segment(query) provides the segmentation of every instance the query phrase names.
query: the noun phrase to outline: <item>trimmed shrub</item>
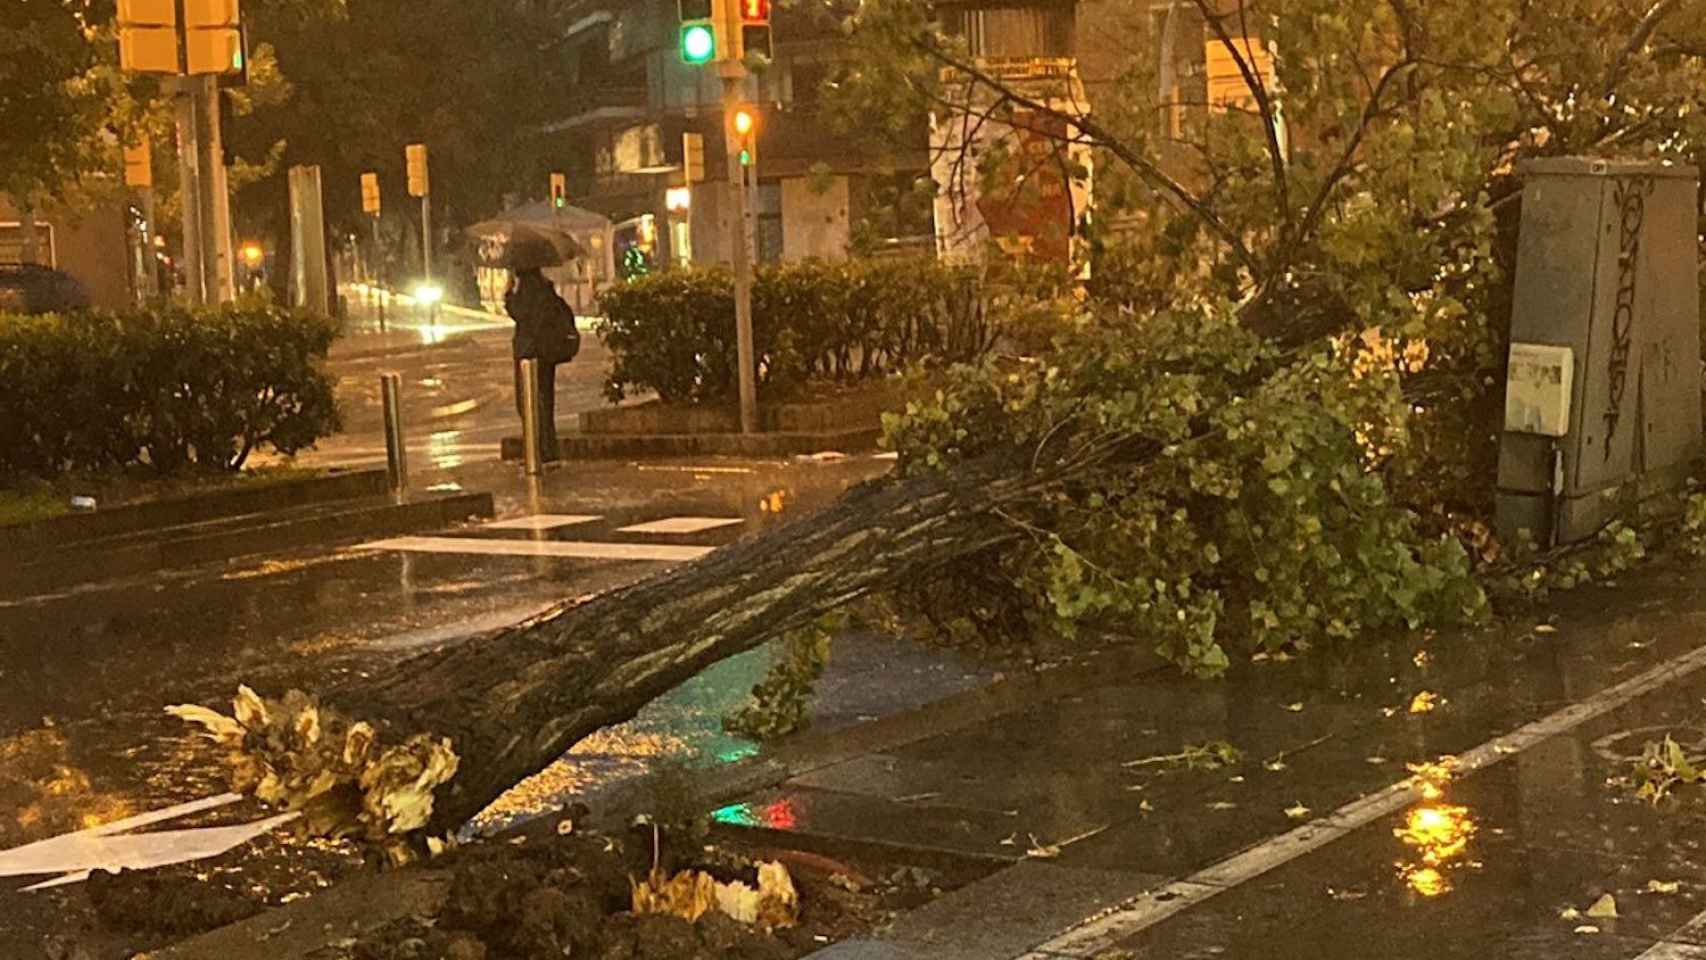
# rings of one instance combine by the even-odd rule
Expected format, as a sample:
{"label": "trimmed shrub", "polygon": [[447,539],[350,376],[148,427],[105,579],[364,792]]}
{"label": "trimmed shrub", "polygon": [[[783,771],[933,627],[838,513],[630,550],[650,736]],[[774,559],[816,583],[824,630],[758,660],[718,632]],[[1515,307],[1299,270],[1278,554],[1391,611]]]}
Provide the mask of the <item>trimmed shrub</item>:
{"label": "trimmed shrub", "polygon": [[[883,377],[918,363],[943,365],[976,360],[988,352],[999,336],[975,269],[942,265],[930,260],[851,261],[809,261],[762,267],[756,273],[753,294],[753,325],[761,392],[770,400],[787,399],[813,381],[847,382]],[[619,285],[602,293],[600,334],[614,356],[605,394],[614,403],[635,392],[654,391],[667,403],[715,403],[733,399],[738,389],[732,276],[724,269],[668,271]]]}
{"label": "trimmed shrub", "polygon": [[166,474],[188,469],[237,470],[257,448],[292,454],[340,428],[331,378],[322,365],[338,330],[332,321],[268,304],[243,304],[204,310],[170,306],[119,313],[94,312],[60,316],[0,316],[0,474],[51,477],[70,470],[101,471],[143,462]]}

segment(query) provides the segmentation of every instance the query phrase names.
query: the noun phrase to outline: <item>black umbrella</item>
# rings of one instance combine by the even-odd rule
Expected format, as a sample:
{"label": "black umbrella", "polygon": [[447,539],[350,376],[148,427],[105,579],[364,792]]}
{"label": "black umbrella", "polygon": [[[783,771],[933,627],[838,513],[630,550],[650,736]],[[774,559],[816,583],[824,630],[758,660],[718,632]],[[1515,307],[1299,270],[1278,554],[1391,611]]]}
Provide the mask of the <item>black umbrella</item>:
{"label": "black umbrella", "polygon": [[581,245],[566,231],[548,225],[499,219],[481,223],[469,228],[468,233],[479,241],[480,258],[483,265],[516,271],[554,267],[585,255]]}

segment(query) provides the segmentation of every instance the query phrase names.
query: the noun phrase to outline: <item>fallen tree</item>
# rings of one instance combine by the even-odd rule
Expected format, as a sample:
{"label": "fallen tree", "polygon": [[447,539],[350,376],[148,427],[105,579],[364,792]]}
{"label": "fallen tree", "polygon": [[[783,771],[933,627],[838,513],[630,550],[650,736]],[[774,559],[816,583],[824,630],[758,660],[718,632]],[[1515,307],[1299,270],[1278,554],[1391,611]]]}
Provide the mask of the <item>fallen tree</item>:
{"label": "fallen tree", "polygon": [[857,487],[827,509],[631,586],[570,605],[532,622],[427,653],[326,699],[327,711],[300,694],[269,704],[245,693],[233,720],[186,708],[234,750],[234,786],[307,813],[311,829],[383,841],[424,828],[436,835],[454,830],[511,787],[560,758],[581,738],[634,715],[646,703],[707,667],[876,592],[925,593],[933,617],[967,620],[990,632],[1071,634],[1086,625],[1143,640],[1191,672],[1213,676],[1226,668],[1233,643],[1292,649],[1366,627],[1447,623],[1478,615],[1484,602],[1457,542],[1420,534],[1410,512],[1389,502],[1368,455],[1402,442],[1392,423],[1405,404],[1389,371],[1357,371],[1347,351],[1282,351],[1226,310],[1085,322],[1060,340],[1048,363],[1007,359],[957,369],[934,398],[890,419],[889,436],[901,456],[895,475]]}

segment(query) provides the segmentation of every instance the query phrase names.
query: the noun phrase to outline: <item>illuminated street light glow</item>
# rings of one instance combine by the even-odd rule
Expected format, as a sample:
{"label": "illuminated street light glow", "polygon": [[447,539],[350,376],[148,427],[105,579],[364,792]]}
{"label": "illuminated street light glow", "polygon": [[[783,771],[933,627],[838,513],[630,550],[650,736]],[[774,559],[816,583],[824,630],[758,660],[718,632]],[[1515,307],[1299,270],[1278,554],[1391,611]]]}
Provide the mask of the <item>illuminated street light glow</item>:
{"label": "illuminated street light glow", "polygon": [[423,283],[414,289],[414,298],[421,304],[436,304],[443,298],[443,289],[435,284]]}
{"label": "illuminated street light glow", "polygon": [[737,133],[744,136],[752,131],[754,124],[754,119],[751,113],[746,110],[740,110],[736,112],[734,119],[734,126]]}
{"label": "illuminated street light glow", "polygon": [[246,263],[251,267],[256,267],[261,263],[264,257],[264,249],[258,244],[254,243],[244,244],[242,251],[242,255]]}

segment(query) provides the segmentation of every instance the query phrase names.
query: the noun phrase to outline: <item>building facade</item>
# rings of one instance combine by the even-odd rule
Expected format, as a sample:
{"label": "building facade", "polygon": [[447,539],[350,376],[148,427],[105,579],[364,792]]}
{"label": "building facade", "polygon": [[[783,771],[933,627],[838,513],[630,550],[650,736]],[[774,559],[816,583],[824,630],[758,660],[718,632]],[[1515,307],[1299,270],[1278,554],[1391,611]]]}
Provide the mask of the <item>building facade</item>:
{"label": "building facade", "polygon": [[[679,21],[676,0],[589,0],[572,20],[563,54],[572,58],[574,82],[563,117],[546,128],[569,179],[570,202],[612,219],[618,273],[629,274],[676,265],[728,262],[731,252],[722,207],[727,178],[722,121],[722,86],[714,67],[685,65],[677,52]],[[756,251],[760,262],[845,256],[889,181],[924,175],[929,160],[923,141],[891,142],[837,132],[819,112],[819,92],[843,51],[842,39],[833,22],[802,7],[773,8],[774,60],[745,81],[744,100],[755,108],[759,121],[755,218]],[[685,181],[683,134],[703,137],[705,178],[691,185]]]}

